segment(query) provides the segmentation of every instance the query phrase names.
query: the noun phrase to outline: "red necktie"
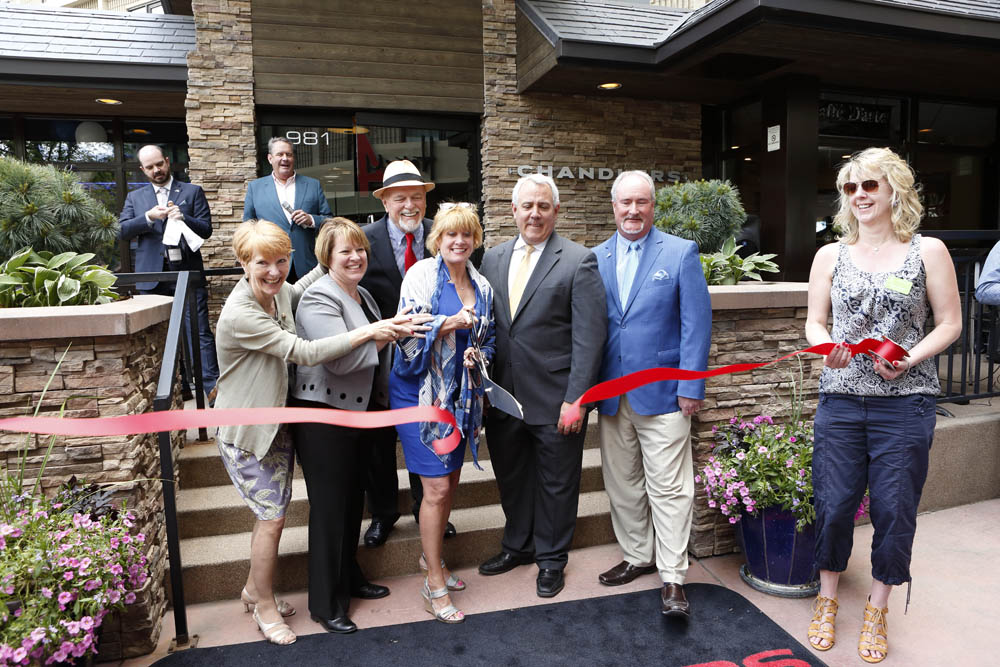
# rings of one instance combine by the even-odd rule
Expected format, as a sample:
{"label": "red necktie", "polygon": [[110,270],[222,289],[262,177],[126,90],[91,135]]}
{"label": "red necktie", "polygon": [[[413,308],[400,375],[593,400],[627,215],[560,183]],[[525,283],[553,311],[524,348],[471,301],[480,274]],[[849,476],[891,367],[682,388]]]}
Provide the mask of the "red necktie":
{"label": "red necktie", "polygon": [[404,256],[404,273],[409,270],[411,266],[417,262],[417,259],[413,249],[414,235],[411,233],[405,233],[406,245]]}

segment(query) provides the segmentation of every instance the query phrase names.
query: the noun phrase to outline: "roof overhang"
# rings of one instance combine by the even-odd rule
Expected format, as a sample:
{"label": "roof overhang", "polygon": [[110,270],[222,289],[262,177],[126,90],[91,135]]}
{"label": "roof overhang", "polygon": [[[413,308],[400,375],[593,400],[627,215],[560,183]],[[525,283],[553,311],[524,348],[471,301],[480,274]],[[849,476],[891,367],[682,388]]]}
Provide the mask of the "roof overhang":
{"label": "roof overhang", "polygon": [[[567,37],[532,0],[517,0],[518,60],[518,91],[597,95],[596,84],[616,80],[624,85],[612,94],[638,98],[693,101],[711,104],[727,103],[752,94],[773,80],[789,77],[812,77],[824,87],[874,89],[886,92],[917,92],[933,96],[1000,101],[1000,86],[989,84],[1000,70],[1000,21],[990,16],[931,11],[912,4],[867,0],[716,0],[669,27],[662,41],[644,45],[618,43],[604,35]],[[621,10],[626,16],[633,8],[622,4]]]}

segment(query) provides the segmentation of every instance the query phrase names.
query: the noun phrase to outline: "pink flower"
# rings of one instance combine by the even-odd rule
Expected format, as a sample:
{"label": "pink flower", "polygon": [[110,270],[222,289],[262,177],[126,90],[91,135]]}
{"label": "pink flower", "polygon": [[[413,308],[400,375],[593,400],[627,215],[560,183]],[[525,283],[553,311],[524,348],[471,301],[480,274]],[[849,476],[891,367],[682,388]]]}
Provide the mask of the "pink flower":
{"label": "pink flower", "polygon": [[716,501],[712,500],[708,500],[708,503],[707,503],[710,508],[715,508],[717,505]]}
{"label": "pink flower", "polygon": [[20,663],[26,660],[28,654],[26,650],[22,647],[21,647],[13,651],[11,658],[15,664]]}
{"label": "pink flower", "polygon": [[42,586],[41,591],[42,596],[46,598],[47,599],[51,599],[53,594],[52,590],[48,588]]}
{"label": "pink flower", "polygon": [[83,629],[89,631],[94,627],[94,621],[92,617],[88,616],[85,616],[80,620],[80,624]]}
{"label": "pink flower", "polygon": [[136,597],[134,593],[132,592],[128,592],[125,597],[124,600],[126,604],[131,604],[135,601]]}
{"label": "pink flower", "polygon": [[74,599],[74,595],[71,593],[65,591],[60,593],[57,599],[59,603],[64,605],[69,603]]}
{"label": "pink flower", "polygon": [[13,594],[14,590],[14,586],[9,584],[3,589],[6,594],[9,595]]}
{"label": "pink flower", "polygon": [[734,516],[730,517],[729,518],[729,522],[730,524],[734,524],[739,520],[738,517]]}
{"label": "pink flower", "polygon": [[757,448],[757,452],[761,454],[766,454],[768,451],[766,447],[762,445]]}
{"label": "pink flower", "polygon": [[697,483],[701,483],[702,479],[700,475],[696,475],[694,479],[695,482]]}
{"label": "pink flower", "polygon": [[740,451],[738,451],[735,456],[739,461],[745,460],[746,456],[744,452]]}
{"label": "pink flower", "polygon": [[32,640],[36,643],[40,641],[46,636],[46,632],[45,628],[41,627],[37,627],[31,632],[30,636]]}
{"label": "pink flower", "polygon": [[786,467],[790,468],[794,467],[794,460],[790,457],[786,462]]}
{"label": "pink flower", "polygon": [[797,440],[795,436],[791,436],[789,439],[789,442],[793,443],[797,442]]}
{"label": "pink flower", "polygon": [[71,581],[74,577],[74,573],[70,570],[68,570],[64,572],[63,577],[66,581]]}
{"label": "pink flower", "polygon": [[89,579],[84,585],[84,590],[89,591],[93,590],[99,587],[101,583],[101,579]]}
{"label": "pink flower", "polygon": [[67,631],[72,635],[78,634],[80,630],[80,623],[77,621],[72,621],[66,624]]}

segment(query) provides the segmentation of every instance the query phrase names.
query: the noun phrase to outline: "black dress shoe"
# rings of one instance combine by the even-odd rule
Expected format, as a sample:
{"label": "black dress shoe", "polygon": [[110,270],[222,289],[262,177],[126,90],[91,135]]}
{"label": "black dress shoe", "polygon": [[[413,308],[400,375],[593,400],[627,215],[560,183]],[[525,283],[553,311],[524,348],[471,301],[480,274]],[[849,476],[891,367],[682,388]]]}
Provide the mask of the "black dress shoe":
{"label": "black dress shoe", "polygon": [[312,620],[321,625],[327,632],[341,634],[347,634],[355,632],[357,628],[356,624],[347,616],[343,616],[332,619],[323,619],[314,614],[311,616]]}
{"label": "black dress shoe", "polygon": [[598,578],[600,583],[609,586],[614,586],[623,585],[631,582],[639,576],[656,572],[657,570],[656,565],[637,566],[622,560],[622,562],[605,572],[600,574]]}
{"label": "black dress shoe", "polygon": [[529,556],[522,556],[514,555],[506,552],[502,552],[497,555],[482,563],[478,569],[479,573],[486,576],[496,575],[505,573],[521,565],[529,564],[533,562],[533,557]]}
{"label": "black dress shoe", "polygon": [[537,596],[547,598],[556,596],[564,587],[564,578],[562,569],[553,569],[541,568],[537,576],[536,585]]}
{"label": "black dress shoe", "polygon": [[389,595],[390,591],[388,587],[368,582],[352,589],[350,595],[353,597],[361,599],[377,599],[385,597]]}
{"label": "black dress shoe", "polygon": [[455,537],[457,535],[457,531],[454,525],[450,521],[446,522],[446,527],[444,533],[444,538],[447,539]]}
{"label": "black dress shoe", "polygon": [[395,521],[387,521],[380,518],[372,518],[371,523],[364,536],[364,543],[366,547],[372,548],[380,546],[386,542],[392,530]]}
{"label": "black dress shoe", "polygon": [[678,617],[686,619],[690,618],[690,605],[686,597],[684,590],[683,585],[674,583],[668,583],[663,585],[661,592],[661,610],[663,615],[668,616]]}

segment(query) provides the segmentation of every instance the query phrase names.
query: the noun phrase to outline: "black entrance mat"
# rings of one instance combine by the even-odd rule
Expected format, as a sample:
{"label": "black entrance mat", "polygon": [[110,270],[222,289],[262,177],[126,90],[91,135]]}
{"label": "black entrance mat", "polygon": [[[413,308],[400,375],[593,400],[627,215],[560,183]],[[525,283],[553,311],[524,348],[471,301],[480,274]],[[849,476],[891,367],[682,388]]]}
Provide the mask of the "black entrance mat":
{"label": "black entrance mat", "polygon": [[[166,657],[155,664],[161,667],[204,666],[249,667],[253,665],[361,665],[367,667],[402,665],[416,667],[502,665],[521,667],[615,665],[650,665],[680,667],[710,663],[712,667],[763,667],[768,664],[789,667],[824,666],[820,660],[738,593],[710,584],[691,584],[684,587],[694,612],[689,622],[663,617],[660,613],[659,589],[472,615],[461,625],[447,625],[433,620],[361,630],[351,635],[318,634],[301,637],[292,646],[280,647],[263,642],[189,650]],[[809,620],[803,617],[803,634]]]}

